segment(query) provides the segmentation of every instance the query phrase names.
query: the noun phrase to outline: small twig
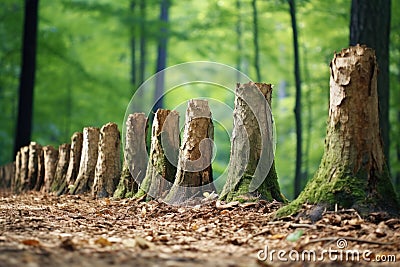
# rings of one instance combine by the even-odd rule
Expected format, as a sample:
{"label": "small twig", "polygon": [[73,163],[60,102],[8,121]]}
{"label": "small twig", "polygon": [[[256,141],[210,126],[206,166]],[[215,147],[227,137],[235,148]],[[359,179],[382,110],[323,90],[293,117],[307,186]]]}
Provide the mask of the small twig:
{"label": "small twig", "polygon": [[309,228],[315,230],[317,229],[317,226],[315,225],[309,224],[293,223],[292,223],[288,226],[295,228]]}
{"label": "small twig", "polygon": [[324,237],[326,238],[322,238],[311,240],[305,244],[303,245],[305,246],[312,243],[322,242],[326,241],[330,241],[332,242],[342,238],[349,241],[359,242],[371,244],[384,245],[391,245],[395,243],[393,242],[386,242],[374,241],[362,239],[351,237]]}

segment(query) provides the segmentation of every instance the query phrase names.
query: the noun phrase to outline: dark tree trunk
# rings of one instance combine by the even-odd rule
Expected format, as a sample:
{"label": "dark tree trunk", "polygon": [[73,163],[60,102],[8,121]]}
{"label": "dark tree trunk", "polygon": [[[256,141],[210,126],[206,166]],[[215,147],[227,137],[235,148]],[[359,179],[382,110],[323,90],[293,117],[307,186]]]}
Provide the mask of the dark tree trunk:
{"label": "dark tree trunk", "polygon": [[298,36],[296,16],[296,8],[294,0],[290,0],[288,1],[290,9],[291,21],[293,36],[294,60],[294,71],[296,88],[295,107],[294,111],[295,115],[296,127],[296,162],[295,167],[294,190],[294,196],[296,197],[301,193],[302,175],[301,167],[302,165],[302,138],[301,105],[301,88],[300,65],[298,43]]}
{"label": "dark tree trunk", "polygon": [[[170,0],[161,0],[160,13],[160,23],[162,24],[160,32],[160,36],[158,45],[157,50],[157,62],[156,73],[157,73],[165,69],[166,66],[167,52],[168,28],[167,30],[168,22]],[[156,85],[154,97],[154,105],[152,111],[154,114],[159,109],[163,108],[164,104],[163,105],[164,82],[165,77],[164,76],[164,72],[162,72],[157,75],[156,80]]]}
{"label": "dark tree trunk", "polygon": [[15,155],[21,147],[29,144],[31,137],[31,130],[33,107],[33,95],[35,80],[36,58],[37,35],[38,17],[38,10],[39,0],[25,0],[24,23],[22,53],[22,65],[20,79],[18,113],[14,151]]}
{"label": "dark tree trunk", "polygon": [[278,216],[295,212],[304,203],[318,204],[325,205],[331,208],[336,204],[345,208],[354,208],[364,215],[372,211],[386,211],[390,213],[398,213],[399,207],[386,164],[383,152],[379,128],[377,82],[377,74],[378,70],[375,55],[372,49],[360,46],[356,46],[343,50],[335,56],[331,63],[329,119],[327,129],[327,135],[325,141],[325,150],[319,169],[313,178],[295,201],[278,211]]}
{"label": "dark tree trunk", "polygon": [[98,198],[109,197],[113,196],[115,189],[119,179],[121,173],[120,150],[120,133],[117,124],[113,123],[108,123],[102,127],[100,131],[99,145],[98,148],[98,158],[95,171],[95,176],[92,193],[93,196]]}
{"label": "dark tree trunk", "polygon": [[43,147],[44,159],[44,178],[43,185],[41,191],[46,192],[50,192],[50,189],[53,182],[55,173],[56,171],[58,156],[58,150],[51,146],[45,146]]}
{"label": "dark tree trunk", "polygon": [[91,191],[94,180],[95,170],[96,165],[98,157],[99,128],[91,127],[87,127],[83,129],[83,138],[82,151],[79,172],[76,180],[74,186],[71,186],[70,191],[71,194],[81,194],[86,193]]}
{"label": "dark tree trunk", "polygon": [[220,199],[228,201],[253,201],[261,198],[270,201],[275,200],[284,202],[285,198],[281,195],[273,158],[272,121],[272,115],[270,111],[272,88],[270,84],[254,83],[242,84],[238,84],[236,90],[235,96],[234,123],[231,144],[230,162],[228,168],[228,174],[226,183],[220,195]]}
{"label": "dark tree trunk", "polygon": [[58,192],[63,184],[65,183],[65,179],[68,168],[70,155],[70,148],[71,148],[70,144],[62,144],[59,146],[58,159],[56,169],[53,181],[51,185],[50,190],[52,192]]}
{"label": "dark tree trunk", "polygon": [[153,198],[164,198],[174,182],[179,151],[179,114],[175,111],[159,109],[155,115],[152,126],[152,133],[150,153],[146,176],[141,185],[138,197],[147,193],[148,199]]}
{"label": "dark tree trunk", "polygon": [[189,100],[185,121],[185,126],[184,133],[179,155],[176,178],[172,187],[165,201],[172,203],[183,203],[193,198],[202,197],[203,192],[216,192],[213,183],[212,169],[211,165],[213,146],[212,141],[214,137],[214,130],[209,107],[207,100]]}
{"label": "dark tree trunk", "polygon": [[391,0],[377,0],[373,1],[369,0],[353,0],[351,8],[350,37],[350,45],[362,44],[375,49],[379,68],[378,84],[379,116],[380,128],[384,152],[388,166],[389,168],[389,151],[390,145],[389,134],[390,130],[389,117],[389,93],[390,89],[389,84],[389,42],[390,32],[391,10]]}
{"label": "dark tree trunk", "polygon": [[258,15],[257,4],[257,0],[252,0],[253,18],[253,32],[254,52],[254,65],[256,73],[257,82],[260,82],[261,80],[261,75],[259,58],[260,54],[259,50],[258,31]]}
{"label": "dark tree trunk", "polygon": [[146,174],[147,158],[148,158],[146,146],[146,141],[148,122],[144,113],[135,113],[129,115],[126,122],[126,126],[124,150],[124,165],[118,186],[114,194],[115,198],[133,197],[137,192],[139,184],[140,186]]}

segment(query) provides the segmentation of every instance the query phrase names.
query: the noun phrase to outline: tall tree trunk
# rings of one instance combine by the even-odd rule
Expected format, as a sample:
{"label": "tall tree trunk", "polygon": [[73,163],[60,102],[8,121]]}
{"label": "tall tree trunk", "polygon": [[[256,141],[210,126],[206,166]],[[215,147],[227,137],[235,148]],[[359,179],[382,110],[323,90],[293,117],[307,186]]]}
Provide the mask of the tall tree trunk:
{"label": "tall tree trunk", "polygon": [[168,21],[170,0],[161,0],[160,13],[160,21],[162,25],[161,28],[159,41],[157,49],[157,62],[156,73],[159,73],[156,78],[156,85],[154,97],[154,105],[152,111],[155,114],[158,109],[162,109],[164,105],[163,103],[164,83],[165,76],[163,72],[159,72],[165,69],[166,65],[167,54],[168,26]]}
{"label": "tall tree trunk", "polygon": [[140,16],[141,20],[140,25],[140,52],[139,73],[139,84],[143,83],[145,78],[146,62],[146,23],[147,25],[146,16],[146,4],[145,0],[140,0]]}
{"label": "tall tree trunk", "polygon": [[296,125],[296,162],[295,166],[294,189],[294,196],[297,197],[301,191],[302,177],[302,173],[301,169],[302,163],[302,138],[301,105],[301,88],[300,65],[298,43],[298,36],[296,14],[296,6],[294,0],[288,0],[289,5],[290,9],[291,22],[293,34],[294,61],[294,71],[296,88],[295,107],[294,109]]}
{"label": "tall tree trunk", "polygon": [[[242,23],[241,4],[241,0],[236,0],[236,8],[237,16],[236,27],[237,43],[236,47],[237,59],[236,69],[240,72],[242,71],[241,67],[242,63],[242,49],[243,51],[242,42]],[[237,73],[237,81],[241,80],[240,79],[240,73]]]}
{"label": "tall tree trunk", "polygon": [[98,148],[98,158],[95,171],[95,176],[92,193],[93,196],[98,198],[109,197],[113,196],[114,192],[120,176],[121,170],[120,153],[121,155],[120,146],[120,133],[117,124],[113,123],[108,123],[102,127],[100,131],[99,145]]}
{"label": "tall tree trunk", "polygon": [[22,54],[22,65],[20,79],[18,112],[14,150],[15,156],[21,147],[29,144],[31,137],[31,130],[33,107],[33,95],[35,80],[36,58],[37,35],[38,19],[38,10],[39,0],[25,0],[24,23],[23,37]]}
{"label": "tall tree trunk", "polygon": [[[136,63],[137,65],[136,58],[136,27],[137,29],[136,23],[133,23],[133,24],[130,29],[131,29],[130,47],[131,49],[131,84],[135,89],[137,85],[137,70]],[[135,17],[136,0],[131,0],[130,3],[130,8],[131,18],[134,19]]]}
{"label": "tall tree trunk", "polygon": [[250,83],[237,86],[235,95],[234,122],[231,144],[230,162],[228,168],[228,176],[224,187],[220,195],[220,199],[228,201],[253,201],[259,198],[265,199],[270,201],[275,200],[284,202],[285,198],[281,195],[273,158],[272,121],[272,115],[269,108],[271,103],[272,87],[270,84],[255,83]]}
{"label": "tall tree trunk", "polygon": [[353,0],[351,8],[350,37],[350,45],[363,44],[375,49],[379,68],[378,84],[379,116],[381,135],[383,142],[384,155],[385,155],[388,166],[389,167],[389,154],[390,145],[389,134],[390,130],[389,117],[389,93],[390,89],[389,82],[389,42],[390,32],[391,10],[391,0],[377,0],[373,1],[369,0]]}
{"label": "tall tree trunk", "polygon": [[325,150],[319,169],[313,178],[295,201],[278,211],[278,216],[295,212],[303,203],[322,204],[331,208],[336,204],[345,208],[354,208],[364,215],[372,211],[386,211],[390,213],[399,213],[399,207],[386,164],[383,152],[379,128],[377,82],[377,75],[378,69],[375,55],[372,49],[360,45],[343,50],[335,55],[331,63],[329,119],[327,129],[327,135],[325,141]]}
{"label": "tall tree trunk", "polygon": [[260,54],[259,50],[258,31],[258,17],[257,4],[257,0],[252,0],[253,20],[253,32],[254,52],[254,65],[256,73],[257,82],[260,82],[261,80],[261,75],[259,59]]}
{"label": "tall tree trunk", "polygon": [[114,198],[126,198],[135,196],[136,193],[144,178],[146,173],[147,159],[146,138],[147,134],[148,122],[144,113],[134,113],[129,115],[126,121],[126,125],[124,151],[124,164],[119,183],[115,192],[114,193]]}
{"label": "tall tree trunk", "polygon": [[148,165],[147,166],[146,177],[145,177],[138,193],[138,197],[147,193],[148,199],[153,198],[164,198],[171,187],[174,181],[176,173],[176,168],[178,160],[179,146],[179,116],[178,112],[163,109],[159,109],[155,115],[152,126],[152,130],[151,145]]}
{"label": "tall tree trunk", "polygon": [[201,197],[204,192],[210,193],[215,190],[213,183],[212,168],[211,164],[213,147],[214,130],[209,107],[207,100],[189,100],[186,113],[184,133],[179,155],[176,178],[172,187],[165,200],[170,203],[183,203],[194,198]]}

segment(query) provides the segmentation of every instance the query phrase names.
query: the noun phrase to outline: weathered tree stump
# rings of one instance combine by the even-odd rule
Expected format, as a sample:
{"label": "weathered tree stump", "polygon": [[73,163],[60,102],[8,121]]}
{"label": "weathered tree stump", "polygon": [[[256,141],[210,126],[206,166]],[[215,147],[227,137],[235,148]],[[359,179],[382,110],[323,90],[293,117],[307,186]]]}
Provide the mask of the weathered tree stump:
{"label": "weathered tree stump", "polygon": [[38,160],[37,164],[38,166],[38,173],[36,183],[33,190],[40,191],[44,183],[45,169],[44,156],[44,152],[42,146],[41,148],[38,152]]}
{"label": "weathered tree stump", "polygon": [[152,128],[151,146],[150,150],[149,161],[147,167],[146,176],[141,185],[137,197],[147,193],[148,199],[153,198],[164,198],[171,187],[175,179],[177,162],[178,161],[180,132],[179,125],[179,112],[162,109],[158,109],[154,117]]}
{"label": "weathered tree stump", "polygon": [[34,142],[29,143],[29,149],[28,170],[28,177],[26,182],[24,186],[24,190],[33,190],[35,187],[37,180],[39,176],[39,166],[38,164],[39,158],[42,152],[42,148],[41,145]]}
{"label": "weathered tree stump", "polygon": [[20,188],[21,178],[21,174],[20,176],[21,170],[21,151],[20,149],[17,153],[15,160],[15,174],[11,184],[11,191],[15,193],[18,193],[18,188]]}
{"label": "weathered tree stump", "polygon": [[70,153],[71,144],[61,144],[59,147],[58,158],[56,170],[53,181],[51,185],[50,191],[53,192],[58,192],[65,181],[66,175],[68,168]]}
{"label": "weathered tree stump", "polygon": [[15,162],[12,162],[0,167],[0,188],[10,188],[12,183],[13,177],[15,174]]}
{"label": "weathered tree stump", "polygon": [[216,190],[213,184],[212,168],[211,165],[213,146],[213,138],[214,132],[210,109],[206,100],[195,99],[189,101],[185,119],[185,125],[183,138],[179,153],[179,157],[176,177],[173,185],[165,200],[171,203],[182,203],[197,197],[201,197],[204,192],[211,192]]}
{"label": "weathered tree stump", "polygon": [[28,190],[29,181],[28,180],[28,173],[29,167],[28,169],[29,159],[29,146],[25,146],[20,149],[21,153],[21,158],[20,171],[19,176],[20,174],[20,180],[19,187],[15,189],[17,193]]}
{"label": "weathered tree stump", "polygon": [[220,195],[220,199],[228,201],[253,201],[260,198],[270,201],[275,200],[284,202],[285,198],[281,194],[275,169],[273,149],[272,116],[270,109],[272,90],[272,86],[269,84],[251,82],[243,85],[238,84],[235,92],[234,123],[231,144],[230,164],[229,162],[227,181]]}
{"label": "weathered tree stump", "polygon": [[390,213],[399,213],[399,205],[389,175],[385,161],[379,129],[377,83],[378,68],[374,51],[364,46],[357,45],[336,53],[331,63],[329,117],[324,153],[320,166],[314,177],[310,180],[299,197],[287,206],[280,209],[276,215],[280,216],[296,212],[303,203],[319,204],[331,208],[336,204],[345,208],[354,208],[364,216],[372,211],[386,211]]}
{"label": "weathered tree stump", "polygon": [[138,188],[138,184],[140,185],[144,178],[146,173],[147,160],[148,158],[146,146],[146,138],[148,125],[148,121],[144,113],[135,113],[129,115],[127,119],[126,124],[124,155],[124,166],[119,183],[115,192],[113,193],[115,198],[133,197],[137,192]]}
{"label": "weathered tree stump", "polygon": [[91,127],[85,127],[83,130],[83,136],[82,151],[79,172],[73,187],[72,185],[69,192],[72,194],[82,194],[87,192],[91,192],[92,187],[94,180],[95,171],[98,155],[99,132],[99,128]]}
{"label": "weathered tree stump", "polygon": [[65,194],[65,193],[69,192],[68,189],[69,187],[74,185],[76,179],[79,171],[79,167],[81,156],[82,150],[83,134],[80,132],[76,132],[72,135],[71,140],[71,145],[70,154],[67,172],[64,180],[60,186],[57,195]]}
{"label": "weathered tree stump", "polygon": [[93,186],[92,195],[98,198],[113,196],[116,186],[120,177],[121,170],[120,153],[120,133],[117,124],[113,123],[108,123],[102,127],[100,131],[99,145],[98,148],[98,158],[96,167],[95,172],[95,177]]}
{"label": "weathered tree stump", "polygon": [[41,189],[41,191],[48,192],[50,192],[51,185],[52,185],[56,170],[58,157],[58,150],[57,150],[52,146],[48,145],[43,147],[44,167],[44,178],[43,185]]}

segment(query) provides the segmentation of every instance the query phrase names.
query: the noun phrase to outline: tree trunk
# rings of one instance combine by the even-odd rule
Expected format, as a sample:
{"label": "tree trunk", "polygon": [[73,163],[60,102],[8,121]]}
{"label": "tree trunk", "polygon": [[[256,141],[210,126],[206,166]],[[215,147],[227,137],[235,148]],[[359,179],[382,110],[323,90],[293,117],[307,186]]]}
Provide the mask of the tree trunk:
{"label": "tree trunk", "polygon": [[179,114],[175,111],[159,109],[155,115],[152,126],[152,134],[149,161],[147,167],[146,177],[145,177],[138,193],[138,196],[148,193],[148,199],[152,198],[156,199],[165,197],[167,192],[169,191],[175,179],[179,150],[179,136],[180,132],[179,125]]}
{"label": "tree trunk", "polygon": [[57,150],[52,146],[45,146],[43,147],[44,159],[44,179],[43,184],[42,191],[46,192],[50,192],[50,190],[54,177],[56,169],[58,157],[58,150]]}
{"label": "tree trunk", "polygon": [[53,192],[58,192],[65,181],[68,168],[69,161],[70,155],[70,148],[71,148],[70,144],[63,144],[59,146],[58,161],[57,163],[56,170],[53,181],[51,185],[50,191]]}
{"label": "tree trunk", "polygon": [[389,163],[389,150],[390,146],[389,137],[390,128],[389,119],[389,93],[390,89],[389,82],[389,49],[391,10],[391,0],[377,0],[373,1],[369,0],[353,0],[351,7],[350,38],[350,45],[363,44],[375,49],[379,68],[378,85],[379,120],[384,152],[388,165]]}
{"label": "tree trunk", "polygon": [[[146,62],[146,27],[147,23],[146,18],[146,1],[144,0],[140,0],[140,16],[141,20],[140,25],[140,52],[139,73],[139,84],[143,83],[145,78]],[[138,92],[142,93],[142,90]]]}
{"label": "tree trunk", "polygon": [[22,53],[22,63],[20,79],[18,113],[14,151],[15,155],[21,147],[29,144],[31,137],[32,111],[33,109],[33,96],[35,80],[36,58],[37,37],[38,17],[38,12],[39,0],[25,0],[24,23]]}
{"label": "tree trunk", "polygon": [[274,163],[272,132],[272,116],[270,108],[272,89],[271,84],[251,83],[240,85],[239,83],[236,88],[234,114],[234,123],[231,144],[231,152],[227,180],[225,185],[220,195],[220,199],[228,201],[253,201],[261,198],[270,201],[275,200],[284,202],[285,198],[281,195]]}
{"label": "tree trunk", "polygon": [[70,189],[70,194],[82,194],[91,191],[94,180],[95,170],[96,165],[98,157],[99,130],[99,128],[91,127],[85,127],[83,130],[83,138],[82,151],[79,172],[76,180],[74,184]]}
{"label": "tree trunk", "polygon": [[295,167],[294,190],[294,196],[297,197],[301,191],[302,177],[302,173],[301,169],[302,163],[302,134],[301,111],[301,83],[300,70],[298,42],[298,37],[296,15],[296,8],[294,0],[290,0],[288,1],[290,8],[291,22],[292,26],[293,36],[294,60],[294,69],[296,89],[295,109],[294,109],[296,125],[296,162]]}
{"label": "tree trunk", "polygon": [[115,189],[119,179],[121,173],[120,150],[120,133],[117,124],[113,123],[108,123],[102,127],[100,131],[99,145],[98,148],[98,158],[96,167],[95,172],[95,176],[92,193],[93,196],[98,198],[109,197],[113,196]]}
{"label": "tree trunk", "polygon": [[188,101],[188,107],[186,113],[184,133],[179,155],[176,178],[172,187],[165,201],[172,203],[182,203],[197,197],[202,197],[203,192],[209,192],[216,191],[213,183],[212,168],[211,164],[213,148],[213,142],[214,132],[210,109],[206,100],[201,100],[197,99]]}
{"label": "tree trunk", "polygon": [[146,173],[147,159],[148,158],[146,146],[146,139],[148,123],[144,113],[135,113],[129,115],[126,122],[126,127],[124,149],[124,166],[119,183],[115,192],[113,193],[115,198],[133,197],[137,193],[138,187],[144,179]]}
{"label": "tree trunk", "polygon": [[25,187],[26,190],[32,190],[34,189],[37,182],[37,180],[39,176],[39,166],[38,161],[39,163],[39,158],[42,152],[42,148],[41,145],[34,142],[31,142],[29,146],[29,150],[28,171],[28,176],[27,183]]}
{"label": "tree trunk", "polygon": [[44,183],[45,169],[44,156],[44,152],[42,147],[41,147],[38,154],[38,163],[37,161],[38,169],[38,173],[36,183],[34,189],[34,190],[39,191],[40,191]]}
{"label": "tree trunk", "polygon": [[17,188],[17,193],[28,190],[29,181],[28,180],[28,176],[29,152],[29,146],[25,146],[21,148],[21,163],[20,168],[21,166],[20,173],[20,186],[21,187]]}
{"label": "tree trunk", "polygon": [[278,215],[282,215],[295,212],[304,203],[321,204],[330,207],[336,204],[345,208],[354,208],[364,215],[372,211],[386,211],[390,213],[396,213],[400,210],[388,172],[383,152],[379,128],[377,82],[377,74],[378,70],[375,55],[373,50],[364,46],[357,46],[346,49],[335,55],[331,63],[329,119],[327,129],[327,135],[325,141],[325,151],[318,171],[297,199],[287,206],[278,211]]}
{"label": "tree trunk", "polygon": [[68,167],[64,181],[63,181],[58,190],[57,195],[65,194],[69,191],[69,187],[74,185],[76,179],[79,171],[79,167],[81,156],[82,150],[83,134],[79,132],[76,132],[72,135],[71,140],[71,146]]}
{"label": "tree trunk", "polygon": [[260,52],[259,51],[258,31],[258,17],[257,4],[257,0],[252,0],[253,20],[253,33],[254,53],[254,65],[256,73],[256,77],[258,82],[261,81],[261,75],[259,59]]}

